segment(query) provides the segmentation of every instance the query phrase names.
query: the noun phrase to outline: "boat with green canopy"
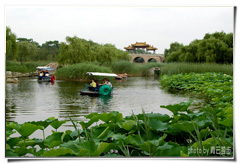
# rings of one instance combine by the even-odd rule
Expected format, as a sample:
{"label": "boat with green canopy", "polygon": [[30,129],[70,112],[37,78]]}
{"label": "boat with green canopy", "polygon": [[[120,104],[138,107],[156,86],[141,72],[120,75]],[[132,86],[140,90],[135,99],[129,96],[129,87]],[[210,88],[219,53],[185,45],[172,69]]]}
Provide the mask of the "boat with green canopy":
{"label": "boat with green canopy", "polygon": [[98,83],[97,83],[95,88],[91,89],[91,86],[89,84],[85,84],[85,88],[80,91],[81,95],[87,95],[100,96],[98,95],[110,96],[112,94],[113,90],[114,87],[112,87],[106,84],[100,85],[100,83],[103,77],[109,77],[112,84],[112,77],[116,77],[118,75],[113,73],[108,73],[92,72],[87,72],[86,74],[93,78],[95,78],[96,81],[97,76],[99,81]]}

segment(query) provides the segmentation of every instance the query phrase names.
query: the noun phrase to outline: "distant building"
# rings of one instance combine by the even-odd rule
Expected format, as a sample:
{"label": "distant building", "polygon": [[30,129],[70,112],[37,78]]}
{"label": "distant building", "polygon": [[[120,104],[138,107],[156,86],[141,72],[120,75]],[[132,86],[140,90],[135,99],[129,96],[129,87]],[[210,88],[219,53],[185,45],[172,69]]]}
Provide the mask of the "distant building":
{"label": "distant building", "polygon": [[134,44],[132,44],[127,47],[124,47],[124,49],[125,49],[131,53],[134,54],[136,54],[136,50],[138,49],[142,49],[146,50],[146,53],[150,52],[148,51],[153,51],[153,54],[155,54],[155,51],[159,49],[156,48],[152,46],[154,45],[150,46],[149,44],[146,44],[146,42],[137,42]]}

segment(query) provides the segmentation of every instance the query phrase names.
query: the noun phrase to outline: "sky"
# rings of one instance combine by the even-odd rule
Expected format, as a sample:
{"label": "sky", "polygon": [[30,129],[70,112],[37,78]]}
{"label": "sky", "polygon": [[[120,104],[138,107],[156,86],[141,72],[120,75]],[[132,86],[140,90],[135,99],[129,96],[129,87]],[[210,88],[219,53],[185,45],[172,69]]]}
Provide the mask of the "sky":
{"label": "sky", "polygon": [[60,42],[65,42],[66,35],[71,37],[75,36],[102,44],[109,43],[113,44],[118,48],[124,50],[124,47],[137,42],[145,42],[159,49],[155,52],[162,55],[165,49],[169,49],[172,42],[178,42],[187,45],[192,41],[196,39],[202,39],[206,33],[223,32],[228,33],[233,32],[233,7],[165,7],[157,6],[149,7],[125,6],[105,7],[101,6],[95,7],[75,5],[62,6],[64,5],[20,6],[15,5],[13,6],[5,6],[5,24],[11,28],[12,32],[16,34],[17,37],[31,38],[35,41],[41,44],[47,41],[57,40]]}

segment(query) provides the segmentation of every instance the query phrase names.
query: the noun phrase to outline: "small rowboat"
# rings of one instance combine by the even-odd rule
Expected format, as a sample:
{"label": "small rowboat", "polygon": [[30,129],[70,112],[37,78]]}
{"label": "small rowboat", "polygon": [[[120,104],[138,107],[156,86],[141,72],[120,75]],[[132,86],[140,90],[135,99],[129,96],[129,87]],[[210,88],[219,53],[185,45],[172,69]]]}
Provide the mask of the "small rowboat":
{"label": "small rowboat", "polygon": [[122,77],[120,76],[116,76],[115,79],[118,80],[122,80]]}
{"label": "small rowboat", "polygon": [[[108,85],[97,85],[97,87],[95,88],[91,88],[89,84],[85,84],[85,88],[80,91],[80,94],[83,95],[88,95],[97,96],[101,95],[105,96],[109,96],[111,95],[113,91],[113,87],[111,87]],[[112,82],[112,77],[116,77],[117,76],[116,74],[108,73],[91,72],[87,72],[88,75],[97,76],[99,76],[99,84],[101,80],[101,77],[110,77]]]}
{"label": "small rowboat", "polygon": [[[48,76],[38,76],[38,82],[51,82],[51,76],[50,75]],[[35,69],[37,69],[37,74],[39,74],[39,72],[42,72],[40,71],[44,72],[54,70],[53,68],[39,66]]]}
{"label": "small rowboat", "polygon": [[125,73],[123,74],[117,74],[119,75],[115,77],[115,79],[120,80],[125,79],[123,78],[127,78],[127,74]]}
{"label": "small rowboat", "polygon": [[51,77],[49,76],[44,76],[40,78],[38,78],[38,82],[51,82]]}

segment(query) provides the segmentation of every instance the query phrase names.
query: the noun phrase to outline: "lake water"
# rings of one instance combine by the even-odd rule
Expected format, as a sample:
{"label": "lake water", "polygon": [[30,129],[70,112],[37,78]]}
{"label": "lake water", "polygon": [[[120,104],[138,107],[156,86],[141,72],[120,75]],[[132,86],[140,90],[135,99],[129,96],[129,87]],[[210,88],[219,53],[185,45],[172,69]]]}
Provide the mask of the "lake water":
{"label": "lake water", "polygon": [[[36,78],[23,78],[19,80],[18,84],[6,83],[6,121],[14,121],[21,123],[28,121],[33,121],[44,120],[50,117],[54,117],[60,120],[69,120],[68,115],[73,119],[78,121],[85,120],[84,115],[94,112],[102,113],[104,112],[117,111],[121,112],[124,116],[130,115],[132,112],[136,114],[141,113],[143,108],[146,113],[154,112],[155,113],[161,113],[171,115],[171,112],[163,108],[160,108],[160,105],[176,104],[182,102],[186,102],[191,98],[180,94],[172,94],[161,89],[158,81],[152,77],[148,78],[144,77],[130,77],[126,80],[118,81],[113,81],[114,90],[111,97],[92,97],[85,95],[80,95],[80,90],[84,88],[84,82],[72,81],[66,81],[56,80],[54,84],[50,83],[38,83]],[[68,123],[64,126],[72,125]]]}

